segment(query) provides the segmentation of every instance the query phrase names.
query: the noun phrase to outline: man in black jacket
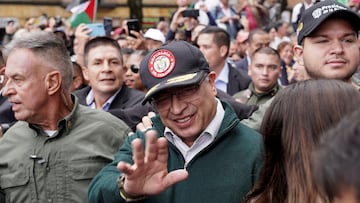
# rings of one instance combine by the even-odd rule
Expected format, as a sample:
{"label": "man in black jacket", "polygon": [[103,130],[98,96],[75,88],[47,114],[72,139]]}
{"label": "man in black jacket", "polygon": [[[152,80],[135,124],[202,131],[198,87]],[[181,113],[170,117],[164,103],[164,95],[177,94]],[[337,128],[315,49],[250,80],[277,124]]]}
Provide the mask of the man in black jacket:
{"label": "man in black jacket", "polygon": [[211,71],[215,71],[217,77],[215,81],[215,87],[231,95],[236,93],[247,88],[251,80],[245,71],[237,70],[227,59],[229,51],[230,43],[230,38],[229,33],[222,29],[217,27],[210,26],[203,29],[199,34],[197,41],[197,43],[201,51],[204,55],[209,65]]}
{"label": "man in black jacket", "polygon": [[135,124],[141,121],[142,116],[146,115],[148,111],[153,110],[153,109],[150,105],[144,106],[140,104],[144,97],[144,92],[129,88],[124,84],[123,79],[124,72],[123,65],[124,64],[120,47],[116,41],[107,37],[96,37],[86,43],[84,51],[84,78],[89,81],[89,86],[75,92],[75,94],[79,99],[79,103],[95,109],[101,109],[109,112],[121,119],[130,127],[134,128]]}

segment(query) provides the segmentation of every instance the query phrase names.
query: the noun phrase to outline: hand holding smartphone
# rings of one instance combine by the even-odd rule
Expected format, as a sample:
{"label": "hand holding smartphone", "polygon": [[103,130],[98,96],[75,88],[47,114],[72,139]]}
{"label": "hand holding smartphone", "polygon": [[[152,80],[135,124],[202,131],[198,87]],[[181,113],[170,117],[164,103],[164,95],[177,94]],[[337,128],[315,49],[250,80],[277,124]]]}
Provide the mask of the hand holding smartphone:
{"label": "hand holding smartphone", "polygon": [[139,19],[131,19],[127,20],[128,33],[129,35],[130,36],[134,38],[136,38],[136,36],[135,35],[131,34],[131,30],[138,32],[140,32],[141,28],[140,29],[140,24],[138,20]]}
{"label": "hand holding smartphone", "polygon": [[199,15],[199,10],[197,9],[187,9],[186,11],[185,9],[182,13],[183,18],[184,17],[188,17],[197,18]]}
{"label": "hand holding smartphone", "polygon": [[92,37],[101,36],[105,36],[105,32],[104,25],[103,23],[94,23],[90,24],[85,25],[93,31],[89,34]]}

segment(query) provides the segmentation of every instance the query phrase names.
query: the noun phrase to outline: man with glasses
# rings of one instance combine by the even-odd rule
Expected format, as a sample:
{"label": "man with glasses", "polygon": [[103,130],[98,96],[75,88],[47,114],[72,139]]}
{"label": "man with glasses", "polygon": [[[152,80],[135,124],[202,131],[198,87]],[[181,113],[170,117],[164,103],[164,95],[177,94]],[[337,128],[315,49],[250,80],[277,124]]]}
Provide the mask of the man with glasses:
{"label": "man with glasses", "polygon": [[88,194],[90,203],[139,201],[148,203],[157,202],[185,202],[189,203],[208,202],[242,202],[255,183],[262,164],[262,139],[260,135],[251,129],[239,123],[239,119],[230,106],[216,98],[217,91],[215,87],[216,73],[209,70],[209,66],[199,49],[184,41],[174,41],[153,51],[145,57],[140,66],[140,75],[145,87],[149,90],[145,96],[143,104],[150,102],[158,110],[158,115],[152,118],[153,128],[145,133],[137,132],[129,137],[117,153],[113,162],[105,167],[93,180],[89,189]]}

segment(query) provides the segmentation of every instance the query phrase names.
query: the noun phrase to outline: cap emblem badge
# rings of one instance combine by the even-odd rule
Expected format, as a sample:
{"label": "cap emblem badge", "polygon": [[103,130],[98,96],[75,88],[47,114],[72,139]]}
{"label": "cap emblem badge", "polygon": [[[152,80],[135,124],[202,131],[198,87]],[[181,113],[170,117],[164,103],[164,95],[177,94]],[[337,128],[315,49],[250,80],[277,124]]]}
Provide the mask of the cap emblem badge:
{"label": "cap emblem badge", "polygon": [[150,57],[150,59],[148,63],[148,68],[151,75],[156,78],[162,78],[167,76],[174,70],[175,66],[175,58],[173,54],[169,51],[167,50],[162,49],[155,51]]}

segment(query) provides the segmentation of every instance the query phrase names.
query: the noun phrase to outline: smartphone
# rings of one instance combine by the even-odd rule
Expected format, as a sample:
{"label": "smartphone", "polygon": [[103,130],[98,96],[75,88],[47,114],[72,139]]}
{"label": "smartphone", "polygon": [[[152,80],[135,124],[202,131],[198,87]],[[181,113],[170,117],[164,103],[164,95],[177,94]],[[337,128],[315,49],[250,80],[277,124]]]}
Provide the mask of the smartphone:
{"label": "smartphone", "polygon": [[136,38],[137,37],[129,32],[132,30],[139,32],[140,32],[141,28],[140,29],[140,24],[138,20],[139,19],[129,19],[128,21],[127,19],[127,24],[129,36]]}
{"label": "smartphone", "polygon": [[101,36],[105,36],[105,32],[104,25],[103,23],[93,23],[91,24],[87,24],[87,27],[91,29],[92,31],[90,34],[91,37]]}
{"label": "smartphone", "polygon": [[105,35],[110,37],[111,36],[112,28],[112,22],[113,22],[112,18],[108,17],[104,17],[103,20],[104,27],[105,31]]}
{"label": "smartphone", "polygon": [[185,17],[190,17],[197,18],[199,15],[199,10],[197,9],[187,9],[186,11],[185,9],[182,13],[182,16]]}

